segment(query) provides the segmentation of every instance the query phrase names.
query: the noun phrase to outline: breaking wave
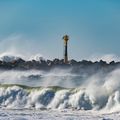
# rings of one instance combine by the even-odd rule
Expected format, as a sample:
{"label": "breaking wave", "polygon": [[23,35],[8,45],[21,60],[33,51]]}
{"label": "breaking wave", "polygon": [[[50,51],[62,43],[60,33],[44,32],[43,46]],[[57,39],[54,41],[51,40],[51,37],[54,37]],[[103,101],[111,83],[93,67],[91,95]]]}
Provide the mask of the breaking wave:
{"label": "breaking wave", "polygon": [[56,86],[52,87],[30,87],[22,85],[11,85],[3,84],[5,85],[0,85],[0,106],[1,108],[14,109],[67,109],[86,110],[103,110],[107,111],[107,110],[111,111],[115,110],[119,110],[120,106],[120,91],[117,90],[111,93],[109,91],[105,90],[104,93],[101,93],[102,90],[98,92],[95,94],[88,90],[84,88],[64,88]]}
{"label": "breaking wave", "polygon": [[91,76],[86,76],[86,74],[74,74],[69,71],[71,70],[64,70],[56,69],[49,72],[39,71],[0,71],[0,107],[6,109],[47,109],[45,110],[52,109],[63,109],[84,110],[92,110],[110,112],[115,112],[120,110],[120,69],[117,69],[109,73],[97,73]]}

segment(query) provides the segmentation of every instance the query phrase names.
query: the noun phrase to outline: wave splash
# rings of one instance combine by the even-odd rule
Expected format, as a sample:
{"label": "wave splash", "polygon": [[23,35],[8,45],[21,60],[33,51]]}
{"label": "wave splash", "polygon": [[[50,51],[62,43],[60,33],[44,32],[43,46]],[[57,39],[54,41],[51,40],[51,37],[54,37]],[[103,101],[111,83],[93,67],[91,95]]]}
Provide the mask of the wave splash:
{"label": "wave splash", "polygon": [[5,84],[7,85],[0,85],[0,106],[1,108],[14,109],[67,109],[86,110],[96,110],[115,111],[120,109],[120,91],[115,91],[109,95],[106,90],[104,95],[103,93],[102,95],[98,93],[96,94],[99,94],[99,98],[97,95],[90,93],[87,89],[83,88],[64,88],[55,86],[53,87],[30,87],[19,85],[9,85]]}
{"label": "wave splash", "polygon": [[[82,74],[74,74],[72,73],[68,70],[66,71],[58,69],[59,70],[54,70],[49,72],[37,71],[0,71],[0,106],[1,108],[12,109],[47,109],[45,110],[52,109],[64,109],[85,110],[93,110],[109,112],[115,112],[120,110],[120,79],[119,81],[120,75],[120,69],[117,69],[109,73],[104,73],[104,74],[100,72],[86,77],[86,75],[81,73]],[[37,87],[38,85],[43,86],[41,87]],[[30,86],[25,86],[25,85],[29,85]],[[57,87],[60,86],[62,87]]]}

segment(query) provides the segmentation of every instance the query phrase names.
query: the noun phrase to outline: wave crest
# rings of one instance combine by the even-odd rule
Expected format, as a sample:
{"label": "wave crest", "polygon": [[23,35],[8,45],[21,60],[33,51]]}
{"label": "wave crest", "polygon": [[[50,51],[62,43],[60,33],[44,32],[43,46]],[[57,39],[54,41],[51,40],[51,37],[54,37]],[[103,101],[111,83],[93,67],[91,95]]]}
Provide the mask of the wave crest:
{"label": "wave crest", "polygon": [[0,88],[0,105],[2,108],[17,109],[22,109],[26,108],[33,109],[67,109],[86,110],[114,110],[115,112],[116,108],[118,111],[120,104],[120,95],[119,91],[116,91],[110,95],[108,95],[102,96],[98,98],[87,92],[86,89],[80,88],[70,88],[72,89],[67,88],[63,88],[55,86],[56,87],[45,87],[47,88],[39,87],[30,87],[18,85],[1,85]]}

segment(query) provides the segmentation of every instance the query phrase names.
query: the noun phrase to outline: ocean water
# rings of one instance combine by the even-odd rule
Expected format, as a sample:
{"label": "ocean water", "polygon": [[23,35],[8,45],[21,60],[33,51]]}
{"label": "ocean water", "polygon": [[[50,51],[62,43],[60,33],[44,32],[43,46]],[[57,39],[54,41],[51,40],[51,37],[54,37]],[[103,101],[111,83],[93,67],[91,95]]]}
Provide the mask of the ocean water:
{"label": "ocean water", "polygon": [[18,119],[24,120],[29,119],[27,120],[34,119],[69,119],[85,119],[92,120],[96,119],[105,120],[109,120],[114,119],[113,115],[116,115],[116,119],[120,118],[119,117],[120,105],[120,70],[118,69],[103,76],[99,73],[97,73],[91,76],[88,76],[84,74],[73,74],[69,71],[57,70],[49,72],[49,73],[42,71],[0,71],[0,111],[0,119],[13,119],[11,118]]}

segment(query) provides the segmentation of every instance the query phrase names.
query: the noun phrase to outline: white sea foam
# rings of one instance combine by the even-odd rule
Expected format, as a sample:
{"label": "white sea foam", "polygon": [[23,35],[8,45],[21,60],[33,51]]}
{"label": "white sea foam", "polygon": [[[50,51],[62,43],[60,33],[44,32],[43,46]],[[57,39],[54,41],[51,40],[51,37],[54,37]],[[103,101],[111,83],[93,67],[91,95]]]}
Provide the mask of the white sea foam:
{"label": "white sea foam", "polygon": [[22,109],[26,108],[31,109],[69,109],[88,110],[96,110],[105,111],[109,112],[118,111],[120,107],[120,93],[119,89],[115,90],[114,90],[111,92],[107,91],[107,88],[104,92],[106,93],[99,93],[104,90],[102,90],[96,93],[95,92],[96,91],[94,88],[94,92],[92,92],[87,89],[89,88],[70,88],[72,89],[67,88],[51,87],[40,87],[34,88],[25,86],[13,85],[1,85],[0,88],[0,105],[2,108],[17,109]]}

